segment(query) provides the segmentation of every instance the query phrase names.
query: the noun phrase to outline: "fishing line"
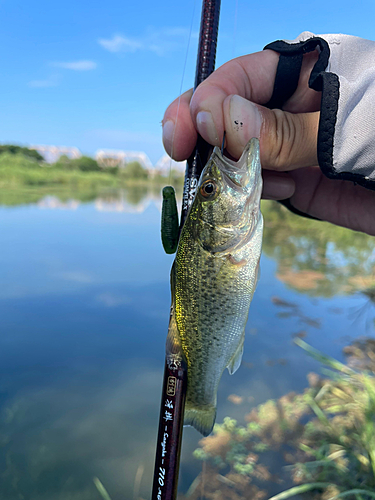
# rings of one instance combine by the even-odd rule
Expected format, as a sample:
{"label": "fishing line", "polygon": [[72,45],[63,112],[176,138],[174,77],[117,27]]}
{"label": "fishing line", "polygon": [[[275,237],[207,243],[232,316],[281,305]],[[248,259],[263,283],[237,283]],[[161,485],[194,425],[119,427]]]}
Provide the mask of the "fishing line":
{"label": "fishing line", "polygon": [[221,154],[223,155],[225,147],[225,143],[226,131],[224,130],[222,143],[221,150]]}
{"label": "fishing line", "polygon": [[184,80],[188,57],[192,32],[193,27],[197,0],[194,0],[192,16],[190,26],[188,39],[184,62],[181,82],[177,107],[175,123],[172,139],[171,154],[169,170],[169,185],[171,183],[172,157],[173,157],[175,133],[177,125],[179,111],[182,91]]}

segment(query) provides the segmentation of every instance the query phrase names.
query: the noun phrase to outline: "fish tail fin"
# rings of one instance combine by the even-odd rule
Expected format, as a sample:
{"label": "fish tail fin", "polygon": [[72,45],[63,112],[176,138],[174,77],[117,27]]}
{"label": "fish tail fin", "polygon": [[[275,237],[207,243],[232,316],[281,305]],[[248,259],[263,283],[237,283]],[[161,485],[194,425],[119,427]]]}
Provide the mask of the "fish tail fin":
{"label": "fish tail fin", "polygon": [[187,401],[185,408],[184,421],[184,425],[193,427],[205,437],[211,433],[213,429],[216,417],[216,406],[212,405],[198,406],[190,404]]}

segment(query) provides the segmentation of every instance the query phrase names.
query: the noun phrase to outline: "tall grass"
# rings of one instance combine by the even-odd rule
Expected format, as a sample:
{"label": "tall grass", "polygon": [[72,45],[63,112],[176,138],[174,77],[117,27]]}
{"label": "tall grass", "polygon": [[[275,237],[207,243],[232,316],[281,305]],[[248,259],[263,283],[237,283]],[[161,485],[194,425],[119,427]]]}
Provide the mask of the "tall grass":
{"label": "tall grass", "polygon": [[4,153],[0,155],[0,188],[16,188],[22,186],[32,187],[52,185],[69,186],[76,188],[82,188],[93,187],[99,185],[105,187],[116,187],[118,184],[116,177],[105,172],[84,172],[77,170],[65,170],[43,165],[20,154],[13,155],[8,153]]}
{"label": "tall grass", "polygon": [[[225,498],[236,499],[240,491],[243,498],[265,498],[270,484],[278,478],[276,462],[279,468],[283,460],[292,464],[283,469],[289,472],[294,486],[268,499],[283,500],[305,493],[308,498],[327,500],[346,498],[358,500],[369,500],[375,498],[375,377],[372,371],[356,371],[334,359],[321,353],[297,337],[295,343],[322,364],[325,378],[309,375],[311,386],[301,394],[289,394],[277,400],[270,400],[252,410],[245,418],[247,426],[239,426],[235,420],[226,417],[222,423],[215,426],[213,435],[201,440],[200,447],[194,453],[195,457],[211,465],[209,476],[205,478],[205,489],[208,494],[217,487],[218,470],[226,471],[225,476]],[[273,468],[265,464],[269,461],[270,453],[283,458],[273,462]],[[266,490],[256,489],[255,482],[264,482]],[[200,498],[193,493],[189,498],[195,500]]]}
{"label": "tall grass", "polygon": [[[159,175],[152,179],[148,179],[148,174],[139,164],[137,169],[130,164],[133,168],[126,169],[113,168],[101,169],[92,158],[85,157],[75,160],[63,159],[51,165],[43,163],[19,153],[13,154],[5,152],[0,155],[0,189],[14,189],[23,187],[68,186],[73,189],[104,188],[119,188],[131,184],[153,183],[160,185],[166,183],[166,178]],[[173,172],[173,181],[178,185],[183,183],[182,177]]]}

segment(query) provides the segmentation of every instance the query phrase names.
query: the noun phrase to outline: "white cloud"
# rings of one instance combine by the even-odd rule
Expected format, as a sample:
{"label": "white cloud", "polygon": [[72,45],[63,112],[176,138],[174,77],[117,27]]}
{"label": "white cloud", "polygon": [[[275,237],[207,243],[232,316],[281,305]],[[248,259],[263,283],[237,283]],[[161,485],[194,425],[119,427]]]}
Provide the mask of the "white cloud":
{"label": "white cloud", "polygon": [[82,61],[64,62],[55,62],[51,63],[51,66],[76,71],[86,71],[96,69],[97,65],[97,63],[93,61],[85,60],[80,60]]}
{"label": "white cloud", "polygon": [[133,39],[119,35],[115,35],[110,39],[98,39],[98,42],[102,47],[111,52],[134,52],[137,50],[142,48],[142,43],[134,39]]}
{"label": "white cloud", "polygon": [[113,307],[118,307],[118,306],[130,304],[132,302],[131,298],[125,295],[118,295],[108,292],[107,293],[103,293],[99,295],[96,297],[96,301],[104,305],[104,306],[112,308]]}
{"label": "white cloud", "polygon": [[28,86],[34,88],[45,88],[54,87],[58,85],[59,83],[59,78],[55,75],[53,75],[43,80],[33,80],[29,82],[28,81]]}
{"label": "white cloud", "polygon": [[95,281],[93,276],[89,273],[82,271],[75,271],[67,272],[69,271],[66,272],[56,273],[55,276],[63,280],[75,282],[80,283],[91,283]]}
{"label": "white cloud", "polygon": [[114,53],[126,52],[147,51],[153,52],[161,57],[170,51],[179,50],[188,43],[189,31],[188,29],[181,27],[174,27],[172,28],[166,28],[157,30],[149,29],[144,33],[136,37],[130,37],[119,34],[115,34],[111,38],[107,39],[99,38],[98,43],[105,49]]}

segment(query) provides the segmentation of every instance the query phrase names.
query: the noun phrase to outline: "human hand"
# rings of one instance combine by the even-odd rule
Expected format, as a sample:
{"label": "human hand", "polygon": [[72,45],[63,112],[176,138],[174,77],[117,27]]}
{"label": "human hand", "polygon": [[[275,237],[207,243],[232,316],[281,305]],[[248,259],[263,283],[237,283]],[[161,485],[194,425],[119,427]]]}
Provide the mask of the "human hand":
{"label": "human hand", "polygon": [[304,55],[298,86],[295,92],[281,110],[275,109],[271,110],[263,106],[271,99],[279,55],[270,49],[261,52],[241,57],[228,62],[217,70],[199,86],[193,96],[191,90],[182,95],[177,116],[178,100],[174,101],[166,110],[163,120],[163,140],[166,152],[176,160],[188,159],[195,146],[198,132],[209,144],[220,146],[225,129],[226,135],[226,149],[233,158],[239,158],[250,137],[258,137],[260,141],[260,155],[264,179],[263,198],[280,200],[289,198],[292,206],[308,215],[356,230],[375,235],[375,192],[348,181],[325,178],[318,165],[317,154],[317,139],[321,93],[308,88],[308,80],[312,69],[318,58],[317,50]]}

